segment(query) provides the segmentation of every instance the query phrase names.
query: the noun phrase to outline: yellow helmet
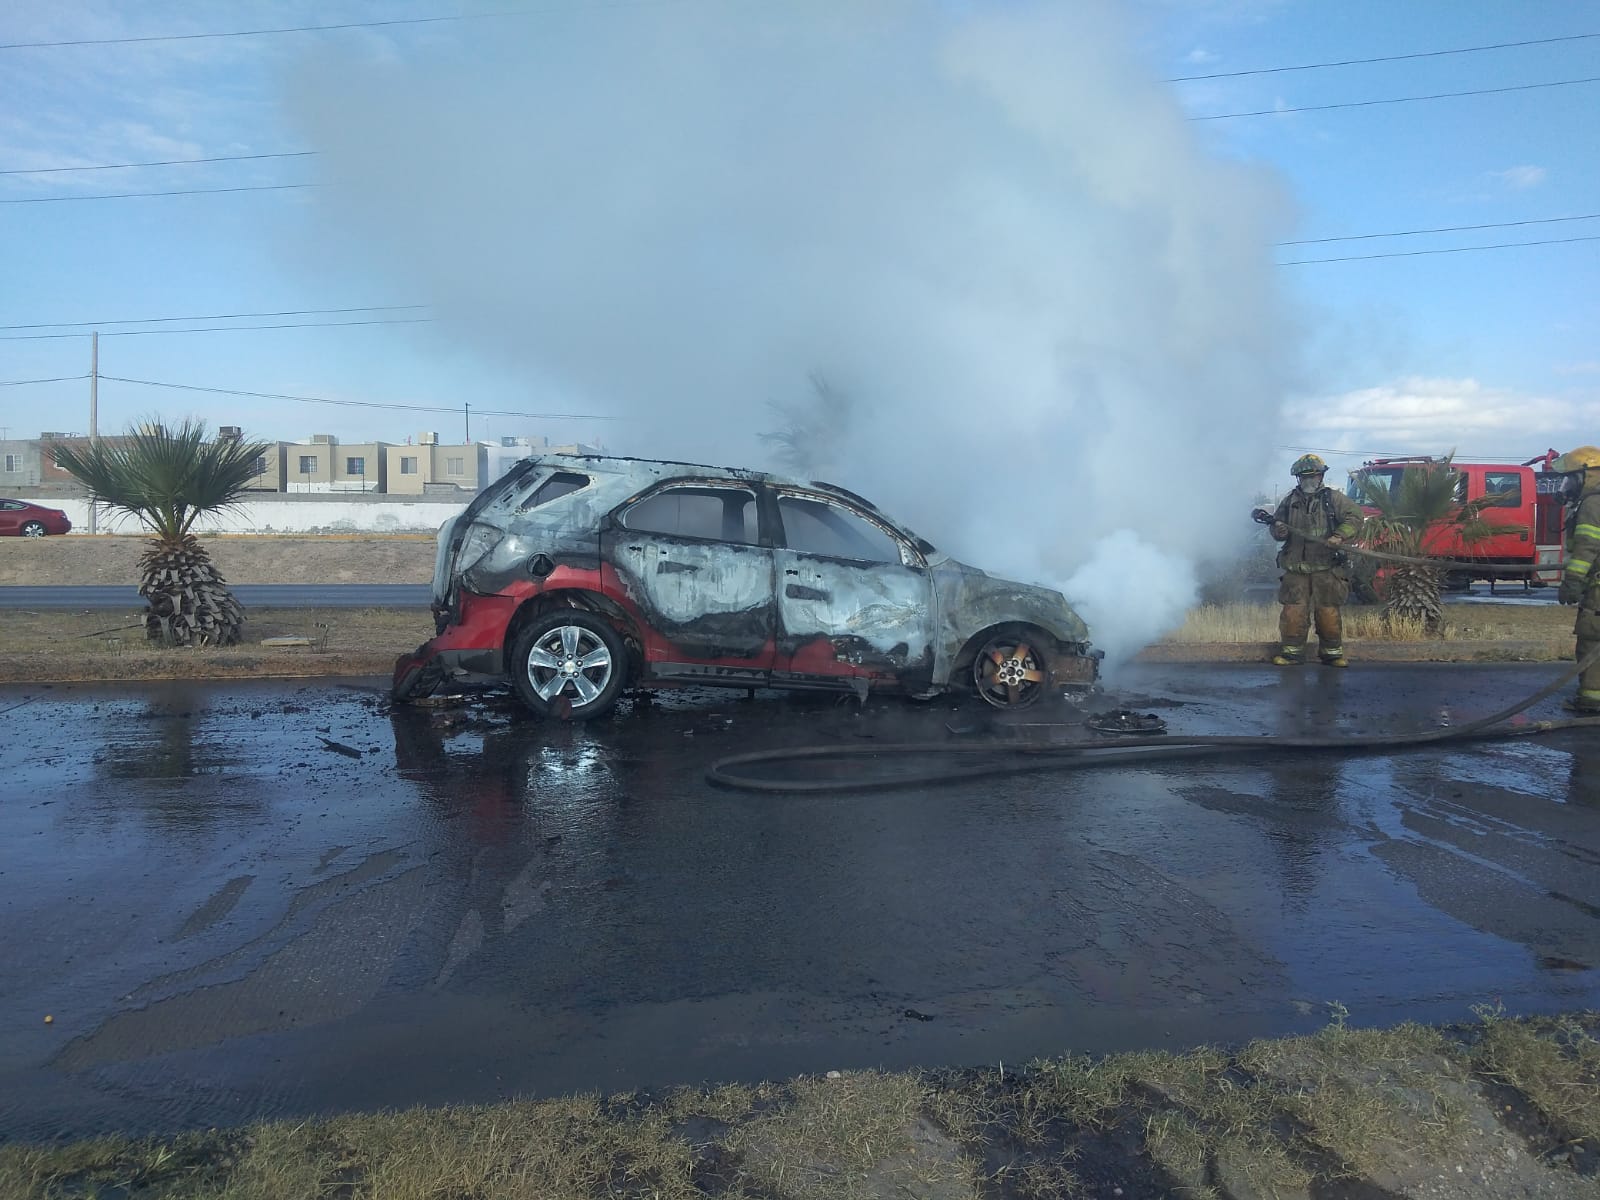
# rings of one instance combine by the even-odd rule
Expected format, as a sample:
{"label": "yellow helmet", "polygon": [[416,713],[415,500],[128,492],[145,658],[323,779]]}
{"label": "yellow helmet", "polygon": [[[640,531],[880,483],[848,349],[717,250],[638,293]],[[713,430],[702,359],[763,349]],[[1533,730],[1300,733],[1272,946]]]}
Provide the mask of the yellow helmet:
{"label": "yellow helmet", "polygon": [[1600,467],[1600,449],[1593,446],[1583,446],[1559,456],[1551,465],[1551,469],[1558,473],[1570,473]]}
{"label": "yellow helmet", "polygon": [[1321,474],[1327,472],[1327,463],[1315,453],[1308,453],[1294,461],[1291,467],[1291,474],[1297,477],[1306,474]]}

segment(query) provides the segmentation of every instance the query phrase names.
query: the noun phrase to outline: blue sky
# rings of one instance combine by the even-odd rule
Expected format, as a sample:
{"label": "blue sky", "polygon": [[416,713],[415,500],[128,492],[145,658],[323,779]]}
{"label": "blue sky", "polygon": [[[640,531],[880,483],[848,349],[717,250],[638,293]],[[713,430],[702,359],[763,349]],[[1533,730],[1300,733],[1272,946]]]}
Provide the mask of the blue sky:
{"label": "blue sky", "polygon": [[[100,322],[100,432],[153,412],[190,413],[267,438],[403,439],[425,429],[460,438],[469,402],[474,416],[475,437],[525,433],[601,442],[623,453],[740,453],[722,434],[728,412],[665,396],[621,397],[639,379],[592,368],[594,359],[627,354],[629,307],[613,317],[595,296],[576,297],[616,338],[584,359],[563,353],[585,337],[580,324],[563,324],[558,344],[520,333],[552,310],[501,303],[515,281],[468,269],[449,279],[447,248],[494,228],[513,238],[516,177],[500,180],[490,147],[516,142],[518,122],[486,123],[483,107],[449,105],[481,74],[519,70],[509,44],[532,38],[548,93],[516,93],[521,103],[556,105],[614,66],[576,26],[581,0],[503,5],[525,15],[315,32],[0,50],[0,202],[0,233],[0,326]],[[1419,0],[1404,4],[1366,0],[1147,0],[1107,6],[1106,53],[1126,57],[1128,70],[1092,96],[1102,128],[1081,154],[1117,156],[1145,134],[1116,101],[1117,88],[1179,116],[1188,153],[1245,168],[1274,211],[1251,223],[1262,259],[1333,258],[1600,235],[1600,209],[1599,83],[1305,112],[1285,109],[1600,77],[1600,37],[1354,66],[1167,83],[1172,78],[1600,34],[1600,10],[1574,0]],[[1276,481],[1302,447],[1324,449],[1338,470],[1375,451],[1517,458],[1600,440],[1600,241],[1274,267],[1271,339],[1284,353],[1262,372],[1272,403],[1235,410],[1216,400],[1215,424],[1249,442],[1246,478]],[[477,10],[443,1],[194,4],[19,0],[0,9],[0,44],[131,38],[463,15]],[[0,347],[0,421],[10,438],[88,427],[87,381],[11,384],[88,372],[88,326],[1,330]],[[617,0],[606,19],[720,23],[738,0]],[[165,329],[358,321],[407,322],[174,334],[127,319],[347,309],[365,305],[425,308],[165,323]],[[813,320],[800,310],[792,322],[739,330],[723,350],[757,359]],[[453,145],[472,146],[477,163],[449,180],[409,177],[394,164],[426,142],[415,161],[438,173]],[[320,156],[70,172],[53,168],[309,151]],[[144,198],[37,202],[48,198],[305,183],[319,187]],[[1289,246],[1277,242],[1512,222],[1549,223]],[[1106,453],[1127,454],[1165,422],[1158,403]],[[333,404],[173,390],[122,379],[322,399]],[[1137,277],[1141,263],[1098,262],[1081,280]],[[627,162],[655,163],[662,132],[644,124],[652,146],[622,147]],[[852,120],[875,121],[870,85],[853,91]],[[407,196],[440,186],[439,224]],[[824,1],[794,10],[825,25],[842,6]],[[439,243],[421,266],[406,249],[424,231]],[[1004,323],[1001,309],[973,304],[971,327]],[[945,10],[956,17],[1024,7],[998,2]],[[399,97],[383,111],[360,112],[363,95]],[[638,287],[671,290],[645,260]],[[700,69],[716,72],[731,51],[723,40]],[[822,60],[794,78],[827,81],[831,65]],[[894,75],[892,50],[860,67]],[[1126,330],[1129,347],[1173,333]],[[1058,279],[1078,278],[1067,241]],[[406,95],[443,96],[430,108],[405,106]],[[880,7],[891,24],[906,7],[890,0]],[[916,355],[910,338],[882,352]],[[1276,115],[1197,120],[1263,109]]]}

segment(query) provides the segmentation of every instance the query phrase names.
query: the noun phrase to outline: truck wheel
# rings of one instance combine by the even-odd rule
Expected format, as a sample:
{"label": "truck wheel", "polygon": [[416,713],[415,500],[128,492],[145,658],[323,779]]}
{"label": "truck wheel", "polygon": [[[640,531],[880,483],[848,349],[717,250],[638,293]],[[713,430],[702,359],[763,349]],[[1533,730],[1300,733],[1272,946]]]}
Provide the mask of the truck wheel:
{"label": "truck wheel", "polygon": [[536,714],[583,721],[606,714],[615,704],[627,677],[627,661],[622,639],[607,620],[577,609],[564,609],[547,614],[523,631],[515,643],[509,664],[512,684],[519,699]]}

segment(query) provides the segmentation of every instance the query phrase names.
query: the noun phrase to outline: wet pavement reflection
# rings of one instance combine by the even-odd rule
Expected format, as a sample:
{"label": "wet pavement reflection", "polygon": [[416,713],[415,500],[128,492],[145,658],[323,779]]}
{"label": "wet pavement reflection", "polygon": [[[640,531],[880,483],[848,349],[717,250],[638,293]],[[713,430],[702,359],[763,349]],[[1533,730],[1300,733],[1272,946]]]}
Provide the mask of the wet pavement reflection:
{"label": "wet pavement reflection", "polygon": [[[611,720],[580,726],[527,719],[502,695],[390,712],[379,680],[1,688],[0,817],[0,1139],[204,1126],[347,1109],[761,1078],[860,1066],[961,1065],[1311,1031],[1340,1003],[1357,1023],[1464,1020],[1478,1002],[1540,1012],[1600,1004],[1600,738],[1590,731],[1389,753],[1242,754],[966,779],[946,786],[796,796],[735,792],[705,783],[713,759],[767,747],[1016,738],[1029,722],[1079,723],[1089,709],[1118,706],[1160,714],[1173,733],[1391,733],[1468,723],[1551,681],[1558,665],[1488,665],[1280,671],[1258,666],[1135,668],[1111,695],[1009,724],[971,707],[710,692],[625,702]],[[1558,716],[1551,700],[1527,715]]]}

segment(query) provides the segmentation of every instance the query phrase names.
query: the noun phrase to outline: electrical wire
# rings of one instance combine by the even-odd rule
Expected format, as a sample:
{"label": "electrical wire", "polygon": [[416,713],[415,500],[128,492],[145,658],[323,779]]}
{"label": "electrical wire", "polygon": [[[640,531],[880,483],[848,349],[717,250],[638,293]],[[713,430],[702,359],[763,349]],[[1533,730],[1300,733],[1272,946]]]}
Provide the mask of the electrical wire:
{"label": "electrical wire", "polygon": [[[178,329],[115,330],[102,333],[103,338],[134,336],[315,328],[337,328],[376,325],[401,325],[433,322],[434,318],[384,318],[358,321],[295,323],[264,325],[219,326],[208,328]],[[74,333],[28,334],[11,334],[0,336],[0,341],[25,340],[45,340],[90,337],[90,332]]]}
{"label": "electrical wire", "polygon": [[217,188],[110,194],[74,195],[0,199],[0,204],[32,204],[111,200],[142,198],[289,190],[313,188],[320,185],[313,183],[294,183],[274,185],[253,185]]}
{"label": "electrical wire", "polygon": [[318,151],[298,151],[194,158],[133,163],[117,163],[47,168],[17,168],[0,170],[0,176],[52,174],[106,170],[232,162],[314,156]]}
{"label": "electrical wire", "polygon": [[523,10],[413,18],[402,18],[344,23],[181,34],[92,38],[39,42],[0,43],[0,50],[57,48],[98,45],[141,44],[160,42],[263,36],[291,33],[330,31],[412,25],[420,25],[525,15]]}
{"label": "electrical wire", "polygon": [[[288,394],[266,393],[236,389],[227,389],[105,375],[100,375],[99,379],[129,384],[241,397],[314,403],[345,407],[438,413],[458,413],[468,406],[430,406],[336,399]],[[474,415],[514,417],[549,420],[567,419],[601,421],[618,419],[611,416],[580,413],[535,413],[471,408]]]}
{"label": "electrical wire", "polygon": [[427,305],[384,305],[308,310],[291,310],[268,312],[243,312],[151,318],[110,319],[101,321],[70,321],[17,325],[0,325],[0,331],[71,328],[121,324],[148,324],[205,320],[253,319],[308,315],[330,315],[363,312],[412,311],[428,308]]}
{"label": "electrical wire", "polygon": [[1174,77],[1162,81],[1167,83],[1207,80],[1361,65],[1447,56],[1510,48],[1516,48],[1597,38],[1600,33],[1584,33],[1579,34],[1512,42],[1506,42],[1452,49],[1418,52],[1396,55],[1224,72]]}
{"label": "electrical wire", "polygon": [[1351,101],[1317,105],[1288,106],[1262,110],[1193,116],[1186,118],[1191,121],[1205,121],[1280,114],[1396,104],[1450,98],[1506,93],[1600,82],[1600,76],[1575,79],[1552,81],[1483,89],[1359,101]]}
{"label": "electrical wire", "polygon": [[1456,232],[1600,219],[1600,214],[1585,214],[1576,216],[1571,216],[1422,229],[1282,241],[1275,244],[1279,246],[1311,245],[1315,244]]}
{"label": "electrical wire", "polygon": [[0,387],[51,383],[65,381],[73,381],[85,379],[89,377],[88,373],[78,375],[37,379],[0,381]]}
{"label": "electrical wire", "polygon": [[1337,256],[1306,260],[1293,260],[1277,263],[1278,266],[1304,265],[1334,262],[1363,261],[1375,259],[1465,253],[1510,248],[1574,243],[1600,240],[1600,235],[1585,235],[1569,238],[1537,240],[1515,243],[1502,243],[1474,246],[1390,252],[1366,255]]}

